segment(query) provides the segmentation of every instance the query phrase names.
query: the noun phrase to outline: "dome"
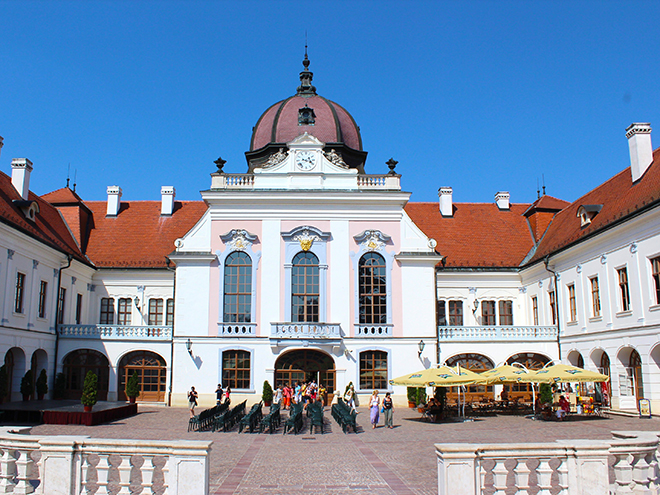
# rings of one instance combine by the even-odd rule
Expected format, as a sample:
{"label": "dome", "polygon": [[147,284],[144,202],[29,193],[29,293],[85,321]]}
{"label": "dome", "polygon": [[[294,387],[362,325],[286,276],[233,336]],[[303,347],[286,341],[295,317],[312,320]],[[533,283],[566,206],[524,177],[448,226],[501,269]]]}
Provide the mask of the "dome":
{"label": "dome", "polygon": [[362,149],[362,142],[359,128],[348,111],[338,104],[317,94],[312,82],[313,73],[308,70],[309,60],[305,52],[304,69],[300,74],[301,83],[296,94],[272,105],[262,114],[253,130],[249,150],[246,154],[250,172],[267,160],[270,155],[282,148],[286,148],[286,144],[306,132],[326,144],[326,148],[336,150],[349,167],[358,169],[362,174],[366,153]]}

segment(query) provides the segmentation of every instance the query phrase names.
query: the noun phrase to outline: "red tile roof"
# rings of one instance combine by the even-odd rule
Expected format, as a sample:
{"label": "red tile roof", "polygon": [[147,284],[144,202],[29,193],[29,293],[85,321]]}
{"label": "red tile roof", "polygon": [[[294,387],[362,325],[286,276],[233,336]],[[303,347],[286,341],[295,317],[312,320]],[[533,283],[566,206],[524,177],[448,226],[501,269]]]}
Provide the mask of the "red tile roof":
{"label": "red tile roof", "polygon": [[160,216],[161,201],[138,201],[122,202],[118,217],[106,217],[107,205],[106,201],[91,201],[85,203],[93,213],[94,223],[90,235],[86,253],[97,267],[162,268],[166,266],[166,256],[174,250],[174,241],[188,232],[202,216],[208,206],[202,201],[176,201],[173,216]]}
{"label": "red tile roof", "polygon": [[[636,183],[632,183],[630,167],[628,167],[607,181],[578,199],[556,215],[530,262],[535,262],[554,252],[562,249],[587,237],[610,227],[619,221],[648,207],[660,205],[660,148],[654,151],[654,160],[645,173]],[[589,225],[582,227],[577,212],[581,205],[602,205],[600,212],[594,217]]]}
{"label": "red tile roof", "polygon": [[35,222],[27,220],[21,209],[14,204],[12,200],[23,200],[11,183],[11,177],[0,171],[0,221],[9,225],[45,244],[63,253],[71,255],[83,263],[90,264],[82,253],[58,210],[45,200],[31,192],[27,198],[31,201],[36,201],[39,207]]}
{"label": "red tile roof", "polygon": [[65,187],[45,194],[41,196],[43,199],[54,205],[57,204],[78,203],[82,203],[83,201],[77,194],[68,187]]}
{"label": "red tile roof", "polygon": [[438,243],[436,250],[446,258],[446,267],[518,267],[533,246],[529,227],[523,214],[530,204],[510,204],[510,210],[499,210],[495,203],[454,203],[454,217],[442,217],[437,201],[432,203],[408,203],[404,209],[418,227],[428,236],[435,239]]}

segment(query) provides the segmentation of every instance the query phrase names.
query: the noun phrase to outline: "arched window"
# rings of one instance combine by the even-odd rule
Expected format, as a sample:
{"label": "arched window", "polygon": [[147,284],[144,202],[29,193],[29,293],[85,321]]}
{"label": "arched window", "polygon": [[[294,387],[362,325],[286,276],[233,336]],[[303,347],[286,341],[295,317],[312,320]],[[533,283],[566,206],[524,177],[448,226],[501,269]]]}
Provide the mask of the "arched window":
{"label": "arched window", "polygon": [[319,322],[319,298],[320,294],[319,275],[319,260],[315,255],[309,252],[300,252],[293,259],[291,274],[291,293],[292,297],[291,310],[291,318],[292,322]]}
{"label": "arched window", "polygon": [[[466,353],[453,356],[446,361],[445,365],[449,367],[454,367],[458,365],[470,371],[480,373],[494,368],[494,363],[488,357],[475,353]],[[471,385],[466,386],[464,394],[468,402],[477,401],[481,399],[493,398],[493,389],[492,385]],[[451,387],[447,392],[447,400],[454,402],[458,399],[458,391],[456,387]]]}
{"label": "arched window", "polygon": [[368,252],[361,257],[359,261],[359,315],[361,324],[387,323],[387,299],[386,276],[386,264],[384,258],[379,254],[372,252]]}
{"label": "arched window", "polygon": [[251,322],[252,273],[252,260],[245,252],[239,251],[235,251],[226,258],[224,276],[224,303],[223,301],[224,312],[223,321],[232,323],[245,322]]}
{"label": "arched window", "polygon": [[[534,353],[520,353],[512,356],[507,360],[507,364],[519,363],[526,367],[528,370],[535,371],[542,369],[550,360],[547,356]],[[532,387],[538,390],[537,385],[529,383],[517,383],[510,385],[504,385],[504,387],[509,393],[509,400],[515,400],[519,398],[525,402],[531,403],[533,395],[532,391]]]}
{"label": "arched window", "polygon": [[137,398],[138,401],[147,401],[162,402],[165,400],[167,376],[167,369],[165,360],[158,354],[148,351],[134,351],[124,356],[120,362],[119,371],[119,381],[118,394],[120,400],[126,400],[125,389],[127,380],[136,372],[138,373],[140,386],[140,394]]}
{"label": "arched window", "polygon": [[643,387],[642,364],[641,358],[638,352],[633,349],[630,356],[630,364],[629,369],[634,379],[634,389],[637,402],[644,397]]}
{"label": "arched window", "polygon": [[388,353],[383,351],[369,350],[360,353],[360,390],[377,389],[383,390],[387,389],[388,367]]}
{"label": "arched window", "polygon": [[222,353],[222,384],[225,388],[230,387],[233,389],[250,389],[251,360],[250,352],[241,350],[229,350]]}

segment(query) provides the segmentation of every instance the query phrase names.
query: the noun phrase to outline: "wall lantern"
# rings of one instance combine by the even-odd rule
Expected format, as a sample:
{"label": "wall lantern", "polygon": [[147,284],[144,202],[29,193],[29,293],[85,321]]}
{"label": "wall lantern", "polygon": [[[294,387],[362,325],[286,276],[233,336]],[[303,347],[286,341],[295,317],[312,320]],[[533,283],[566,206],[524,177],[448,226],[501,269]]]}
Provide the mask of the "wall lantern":
{"label": "wall lantern", "polygon": [[189,338],[186,343],[186,348],[190,355],[191,354],[192,356],[192,342]]}
{"label": "wall lantern", "polygon": [[419,344],[418,342],[418,349],[419,349],[418,353],[418,357],[422,358],[421,357],[422,353],[425,347],[425,344],[423,340],[420,340]]}
{"label": "wall lantern", "polygon": [[140,310],[140,298],[137,296],[135,296],[134,301],[134,303],[137,309]]}

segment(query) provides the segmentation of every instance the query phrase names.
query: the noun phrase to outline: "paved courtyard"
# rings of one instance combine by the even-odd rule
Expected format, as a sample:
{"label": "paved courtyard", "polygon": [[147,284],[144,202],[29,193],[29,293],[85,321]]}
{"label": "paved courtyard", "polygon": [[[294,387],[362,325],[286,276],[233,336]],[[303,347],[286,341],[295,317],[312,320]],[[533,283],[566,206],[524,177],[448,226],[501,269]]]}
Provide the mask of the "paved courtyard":
{"label": "paved courtyard", "polygon": [[573,420],[560,423],[535,421],[521,417],[507,416],[480,418],[473,422],[432,424],[420,421],[418,412],[408,409],[395,409],[395,429],[380,428],[372,429],[369,424],[368,411],[363,407],[358,416],[359,434],[344,434],[332,418],[327,407],[325,433],[310,435],[308,429],[297,435],[268,434],[206,433],[187,432],[189,412],[185,409],[140,405],[138,416],[95,427],[43,425],[33,428],[32,434],[81,434],[104,438],[167,439],[207,439],[213,441],[210,463],[211,494],[272,495],[287,494],[414,494],[418,495],[437,494],[437,476],[434,443],[453,442],[489,443],[494,442],[536,442],[578,438],[610,439],[612,430],[660,430],[660,420],[613,416],[608,419]]}

